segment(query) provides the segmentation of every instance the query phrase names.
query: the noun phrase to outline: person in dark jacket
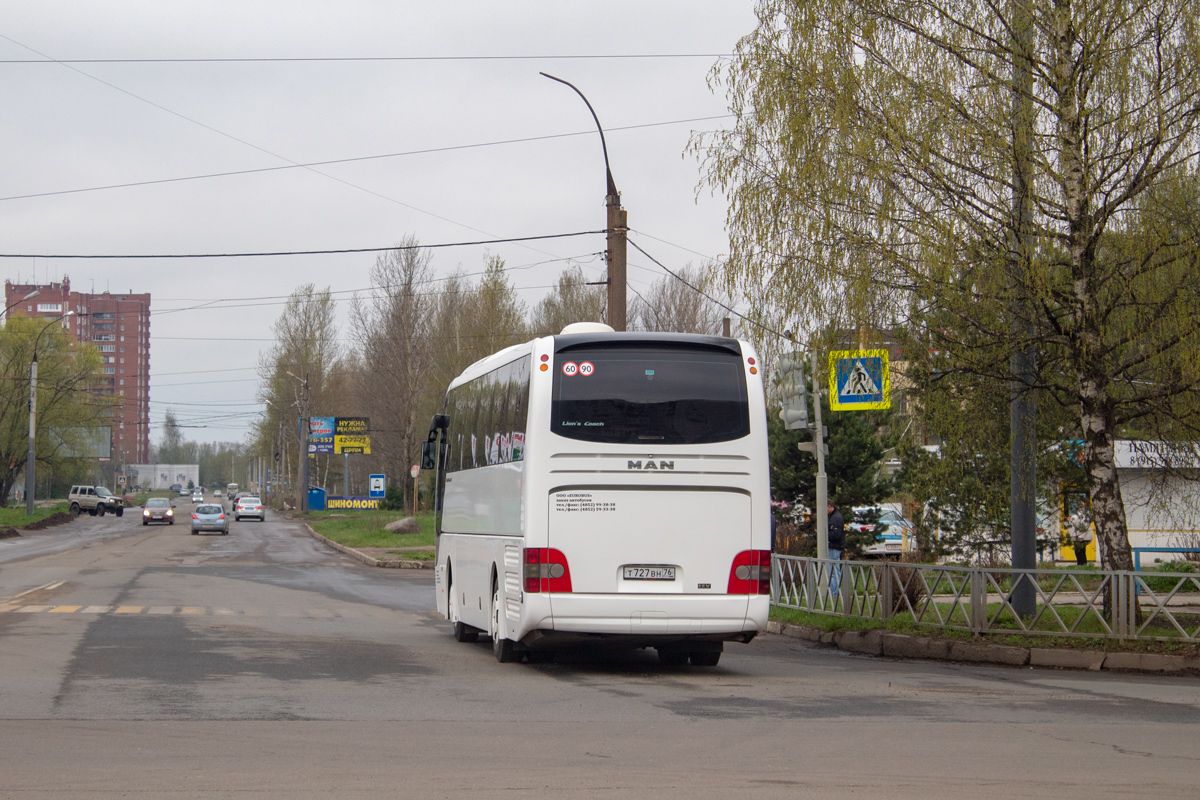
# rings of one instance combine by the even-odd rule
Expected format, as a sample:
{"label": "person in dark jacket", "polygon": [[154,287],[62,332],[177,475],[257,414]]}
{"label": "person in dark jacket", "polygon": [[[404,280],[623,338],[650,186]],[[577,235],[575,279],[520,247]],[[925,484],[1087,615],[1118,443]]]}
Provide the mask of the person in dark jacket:
{"label": "person in dark jacket", "polygon": [[827,503],[828,519],[827,540],[828,548],[828,557],[833,563],[830,569],[829,582],[831,597],[837,599],[841,574],[841,570],[839,562],[845,546],[845,529],[843,515],[835,506],[831,500]]}

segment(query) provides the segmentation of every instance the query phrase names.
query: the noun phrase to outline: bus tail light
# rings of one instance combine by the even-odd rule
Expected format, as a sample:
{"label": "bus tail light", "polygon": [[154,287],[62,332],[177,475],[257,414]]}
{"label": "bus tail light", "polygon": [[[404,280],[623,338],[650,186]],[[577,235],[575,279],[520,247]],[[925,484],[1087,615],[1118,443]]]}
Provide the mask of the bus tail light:
{"label": "bus tail light", "polygon": [[550,548],[524,548],[523,591],[531,593],[542,592],[572,592],[569,568],[565,556],[561,551]]}
{"label": "bus tail light", "polygon": [[771,550],[747,550],[739,553],[734,557],[729,579],[727,593],[732,594],[769,595],[771,574]]}

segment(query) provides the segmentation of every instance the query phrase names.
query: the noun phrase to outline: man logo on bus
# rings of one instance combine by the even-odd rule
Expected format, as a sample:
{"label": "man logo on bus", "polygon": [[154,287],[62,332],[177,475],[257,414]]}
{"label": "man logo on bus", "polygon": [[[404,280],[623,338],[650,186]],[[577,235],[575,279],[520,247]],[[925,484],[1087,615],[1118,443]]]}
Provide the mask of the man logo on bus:
{"label": "man logo on bus", "polygon": [[568,361],[563,364],[562,369],[564,375],[569,376],[575,376],[578,371],[578,365],[574,362]]}
{"label": "man logo on bus", "polygon": [[646,461],[644,466],[642,461],[629,460],[627,463],[627,469],[632,470],[674,470],[674,461],[669,461],[661,460],[656,463],[653,459]]}

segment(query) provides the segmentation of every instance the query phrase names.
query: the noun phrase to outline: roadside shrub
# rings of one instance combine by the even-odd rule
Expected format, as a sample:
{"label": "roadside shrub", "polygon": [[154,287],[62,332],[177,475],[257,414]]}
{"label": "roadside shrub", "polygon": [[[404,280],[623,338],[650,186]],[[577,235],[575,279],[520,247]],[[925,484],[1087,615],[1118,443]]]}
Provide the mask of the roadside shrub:
{"label": "roadside shrub", "polygon": [[[1176,561],[1156,564],[1151,567],[1144,567],[1142,573],[1184,573],[1193,574],[1197,572],[1197,565],[1190,561]],[[1166,593],[1174,589],[1181,579],[1165,577],[1158,578],[1147,575],[1143,579],[1147,588],[1157,593]],[[1194,583],[1189,582],[1182,587],[1181,591],[1194,590]]]}
{"label": "roadside shrub", "polygon": [[911,564],[921,563],[918,554],[902,554],[899,561],[890,566],[893,572],[891,601],[893,614],[916,608],[926,594],[924,583],[921,579],[919,568],[902,566],[906,563]]}
{"label": "roadside shrub", "polygon": [[393,484],[388,484],[385,490],[385,496],[379,505],[382,510],[397,511],[404,511],[404,502],[403,495],[399,488]]}

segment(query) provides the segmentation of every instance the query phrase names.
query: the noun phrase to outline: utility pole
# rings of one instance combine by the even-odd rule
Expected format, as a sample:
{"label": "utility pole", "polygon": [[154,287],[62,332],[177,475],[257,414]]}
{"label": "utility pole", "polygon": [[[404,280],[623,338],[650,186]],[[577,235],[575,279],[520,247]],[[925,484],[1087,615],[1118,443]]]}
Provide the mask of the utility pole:
{"label": "utility pole", "polygon": [[[1013,296],[1011,330],[1015,347],[1010,366],[1010,465],[1011,469],[1010,500],[1012,563],[1014,569],[1036,569],[1036,405],[1032,392],[1035,375],[1036,355],[1032,340],[1031,304],[1026,289],[1033,250],[1032,152],[1033,118],[1031,51],[1033,44],[1033,29],[1027,8],[1019,3],[1014,6],[1013,35],[1013,150],[1012,231],[1010,242]],[[1036,614],[1036,594],[1033,580],[1027,578],[1014,581],[1011,603],[1014,610],[1024,618]]]}
{"label": "utility pole", "polygon": [[607,246],[608,280],[607,293],[608,323],[615,331],[625,331],[627,323],[627,280],[626,275],[627,233],[628,229],[627,212],[620,206],[620,197],[609,171],[608,178],[608,194],[606,198],[607,214]]}
{"label": "utility pole", "polygon": [[611,173],[603,129],[591,104],[579,89],[569,82],[541,71],[543,76],[570,87],[583,99],[593,117],[600,135],[606,170],[606,223],[607,241],[606,258],[608,273],[607,292],[608,323],[615,331],[625,331],[627,322],[627,277],[626,256],[628,224],[626,211],[620,206],[620,194]]}

